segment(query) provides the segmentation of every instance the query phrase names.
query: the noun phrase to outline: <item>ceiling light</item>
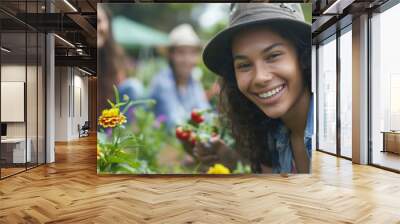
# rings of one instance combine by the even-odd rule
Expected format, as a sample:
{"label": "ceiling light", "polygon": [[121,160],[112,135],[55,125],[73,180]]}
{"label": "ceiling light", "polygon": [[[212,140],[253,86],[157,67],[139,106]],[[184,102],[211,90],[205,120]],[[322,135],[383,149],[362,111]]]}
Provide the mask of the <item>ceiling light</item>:
{"label": "ceiling light", "polygon": [[12,51],[6,48],[2,47],[1,46],[1,51],[3,51],[7,53],[10,53]]}
{"label": "ceiling light", "polygon": [[326,8],[322,14],[325,15],[330,15],[328,14],[335,15],[343,14],[344,9],[348,8],[351,4],[355,2],[357,0],[335,0],[327,9]]}
{"label": "ceiling light", "polygon": [[75,48],[75,45],[74,45],[65,39],[60,36],[56,34],[53,35],[68,45],[73,48]]}
{"label": "ceiling light", "polygon": [[65,4],[67,4],[74,12],[78,12],[78,10],[69,2],[67,1],[69,0],[63,0]]}
{"label": "ceiling light", "polygon": [[79,70],[84,73],[90,76],[94,75],[93,74],[89,72],[78,67],[78,71]]}
{"label": "ceiling light", "polygon": [[[334,7],[337,7],[338,3],[342,0],[337,0],[332,4],[325,10],[324,11],[322,14],[340,14],[338,13],[337,13],[335,9],[337,9]],[[330,12],[333,10],[335,12]]]}

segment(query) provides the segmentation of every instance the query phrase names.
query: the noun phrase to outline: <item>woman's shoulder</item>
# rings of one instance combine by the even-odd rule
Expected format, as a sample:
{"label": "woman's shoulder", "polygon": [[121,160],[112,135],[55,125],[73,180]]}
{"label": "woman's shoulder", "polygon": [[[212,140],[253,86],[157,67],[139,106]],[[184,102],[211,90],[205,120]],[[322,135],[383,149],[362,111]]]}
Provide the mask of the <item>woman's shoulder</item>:
{"label": "woman's shoulder", "polygon": [[137,79],[133,78],[128,78],[119,85],[119,89],[121,93],[124,93],[129,95],[127,96],[133,97],[132,94],[136,96],[134,97],[142,96],[140,95],[144,94],[144,87],[141,81]]}
{"label": "woman's shoulder", "polygon": [[129,78],[127,79],[120,84],[120,88],[123,89],[142,89],[144,88],[142,82],[139,80],[135,78]]}

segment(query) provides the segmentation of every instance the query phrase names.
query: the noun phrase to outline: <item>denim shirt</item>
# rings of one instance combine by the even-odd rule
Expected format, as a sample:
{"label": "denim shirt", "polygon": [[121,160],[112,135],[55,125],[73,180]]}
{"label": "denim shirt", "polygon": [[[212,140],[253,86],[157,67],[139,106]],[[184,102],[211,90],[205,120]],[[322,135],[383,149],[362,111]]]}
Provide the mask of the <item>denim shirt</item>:
{"label": "denim shirt", "polygon": [[185,122],[190,116],[192,110],[196,108],[201,110],[210,108],[209,104],[202,86],[199,82],[191,77],[190,78],[184,92],[180,92],[177,88],[174,75],[171,69],[169,68],[162,71],[153,78],[150,89],[150,98],[156,100],[155,111],[156,116],[165,116],[167,128],[171,129],[175,127],[175,125]]}
{"label": "denim shirt", "polygon": [[[291,145],[290,140],[290,133],[287,127],[283,123],[282,121],[279,121],[277,128],[278,129],[274,129],[274,133],[269,133],[274,141],[271,144],[275,143],[275,145],[277,152],[277,157],[279,166],[273,167],[272,170],[273,173],[296,173],[294,159]],[[307,121],[305,130],[304,135],[304,142],[306,150],[307,155],[310,161],[310,170],[311,168],[312,146],[313,124],[313,95],[311,95],[309,106],[309,110],[307,116]]]}

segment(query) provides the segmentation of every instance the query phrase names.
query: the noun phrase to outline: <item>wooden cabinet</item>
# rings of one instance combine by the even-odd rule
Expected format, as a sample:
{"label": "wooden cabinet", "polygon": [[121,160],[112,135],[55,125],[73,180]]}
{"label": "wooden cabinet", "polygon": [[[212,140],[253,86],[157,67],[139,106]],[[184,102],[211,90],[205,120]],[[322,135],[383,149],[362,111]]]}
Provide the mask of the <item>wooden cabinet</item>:
{"label": "wooden cabinet", "polygon": [[383,152],[390,152],[400,154],[400,132],[382,132],[383,134]]}

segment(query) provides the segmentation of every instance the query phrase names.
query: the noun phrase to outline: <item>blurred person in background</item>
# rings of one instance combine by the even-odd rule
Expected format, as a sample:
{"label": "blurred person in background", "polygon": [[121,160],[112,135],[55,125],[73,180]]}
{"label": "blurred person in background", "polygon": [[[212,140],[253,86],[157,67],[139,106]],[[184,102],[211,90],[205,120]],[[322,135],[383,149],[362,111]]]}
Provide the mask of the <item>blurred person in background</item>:
{"label": "blurred person in background", "polygon": [[[108,9],[98,4],[97,29],[98,64],[99,76],[99,106],[98,106],[100,113],[103,109],[111,107],[110,106],[107,101],[109,99],[113,101],[115,97],[113,87],[113,85],[117,86],[121,99],[126,95],[132,100],[136,100],[142,98],[144,94],[143,86],[141,82],[135,78],[127,76],[127,58],[122,48],[114,40],[112,31],[111,14]],[[132,117],[132,111],[129,111],[126,115],[129,123]]]}
{"label": "blurred person in background", "polygon": [[186,121],[189,117],[193,109],[199,109],[201,110],[210,108],[210,106],[203,88],[200,82],[193,77],[193,72],[198,62],[201,48],[201,43],[199,38],[193,29],[189,24],[181,24],[173,29],[169,35],[169,44],[167,52],[169,67],[163,70],[152,79],[150,87],[150,98],[156,100],[155,110],[156,116],[165,116],[167,128],[171,131],[178,124]]}

